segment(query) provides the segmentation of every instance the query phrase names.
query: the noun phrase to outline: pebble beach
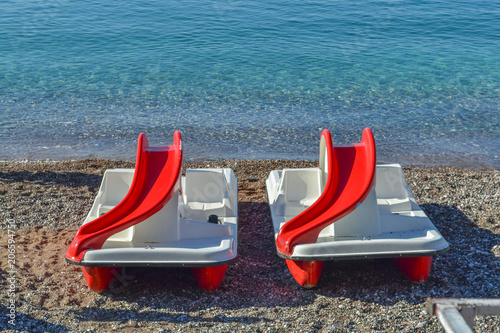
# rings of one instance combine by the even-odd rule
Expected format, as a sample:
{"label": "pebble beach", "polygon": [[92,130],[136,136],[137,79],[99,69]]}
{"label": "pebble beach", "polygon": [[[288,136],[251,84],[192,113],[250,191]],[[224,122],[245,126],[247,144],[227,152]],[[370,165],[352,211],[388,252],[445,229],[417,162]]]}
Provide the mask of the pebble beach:
{"label": "pebble beach", "polygon": [[[449,251],[435,257],[430,278],[419,286],[406,280],[391,260],[374,260],[326,262],[322,276],[317,286],[309,290],[301,288],[290,275],[284,261],[276,255],[273,232],[264,181],[271,170],[315,166],[316,162],[279,160],[198,160],[184,163],[184,168],[226,167],[233,168],[238,179],[239,219],[238,258],[231,264],[219,288],[211,293],[204,292],[197,285],[189,270],[182,268],[126,268],[108,290],[100,294],[89,291],[79,267],[65,263],[65,251],[89,210],[106,169],[119,167],[134,168],[133,162],[90,159],[86,160],[55,162],[0,162],[0,219],[2,232],[0,236],[0,273],[2,284],[0,295],[0,330],[10,332],[109,332],[113,331],[136,332],[442,332],[443,328],[437,318],[429,315],[425,306],[427,298],[500,298],[500,174],[499,170],[409,166],[404,168],[407,181],[419,204],[451,246]],[[475,317],[476,332],[500,332],[500,316]],[[15,265],[11,268],[7,249],[9,244],[15,244]],[[14,318],[8,316],[13,298],[15,302]]]}

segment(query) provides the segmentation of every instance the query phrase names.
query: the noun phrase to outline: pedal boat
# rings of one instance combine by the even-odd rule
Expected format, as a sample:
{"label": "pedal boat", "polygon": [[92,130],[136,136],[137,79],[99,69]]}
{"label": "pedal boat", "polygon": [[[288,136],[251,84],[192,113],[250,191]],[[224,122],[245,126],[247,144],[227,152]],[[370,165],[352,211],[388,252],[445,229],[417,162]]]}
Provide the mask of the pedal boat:
{"label": "pedal boat", "polygon": [[372,133],[367,127],[363,133],[362,142],[345,145],[332,145],[330,131],[324,130],[321,137],[319,167],[311,168],[275,170],[270,173],[266,183],[278,255],[285,259],[290,272],[298,283],[305,288],[315,287],[320,277],[324,262],[328,260],[353,260],[387,258],[394,258],[396,264],[407,278],[415,283],[422,283],[428,279],[431,269],[433,256],[446,251],[450,246],[418,205],[399,164],[376,165],[375,145]]}
{"label": "pedal boat", "polygon": [[188,169],[181,178],[182,158],[182,146],[180,132],[174,132],[174,146],[160,147],[150,147],[145,134],[140,134],[137,160],[135,169],[110,169],[105,171],[101,186],[90,211],[70,246],[66,255],[67,262],[81,266],[90,289],[100,292],[108,288],[122,267],[191,267],[194,276],[202,290],[211,291],[217,289],[223,278],[230,262],[237,256],[237,179],[231,169]]}

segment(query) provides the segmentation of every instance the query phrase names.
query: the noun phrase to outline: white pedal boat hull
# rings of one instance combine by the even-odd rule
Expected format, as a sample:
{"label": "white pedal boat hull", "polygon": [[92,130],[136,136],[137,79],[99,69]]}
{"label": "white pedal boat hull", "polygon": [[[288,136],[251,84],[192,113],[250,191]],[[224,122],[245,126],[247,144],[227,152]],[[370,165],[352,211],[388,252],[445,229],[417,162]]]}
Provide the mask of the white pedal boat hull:
{"label": "white pedal boat hull", "polygon": [[[237,256],[237,181],[231,169],[187,169],[185,177],[182,177],[182,193],[177,192],[161,210],[142,222],[113,235],[106,240],[101,249],[88,249],[79,265],[98,267],[162,266],[179,267],[207,267],[227,264]],[[135,169],[112,169],[105,172],[100,189],[86,218],[84,224],[113,209],[126,195],[131,185]],[[220,224],[207,222],[208,215],[216,214]]]}
{"label": "white pedal boat hull", "polygon": [[[376,184],[364,202],[348,215],[323,229],[314,243],[295,245],[292,255],[288,256],[278,253],[283,258],[295,260],[345,260],[431,256],[446,251],[449,245],[418,205],[412,192],[406,182],[402,168],[399,164],[376,166]],[[289,169],[272,171],[266,182],[274,230],[276,238],[281,227],[288,221],[311,205],[320,195],[322,190],[320,172],[319,168],[308,168],[306,169]],[[283,180],[286,172],[287,185]]]}

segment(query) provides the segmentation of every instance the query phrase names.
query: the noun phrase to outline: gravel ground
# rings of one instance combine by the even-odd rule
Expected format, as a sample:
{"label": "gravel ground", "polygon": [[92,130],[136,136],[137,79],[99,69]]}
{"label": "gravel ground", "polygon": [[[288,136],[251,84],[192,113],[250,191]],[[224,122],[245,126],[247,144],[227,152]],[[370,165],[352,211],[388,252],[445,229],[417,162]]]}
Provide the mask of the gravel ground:
{"label": "gravel ground", "polygon": [[[500,172],[492,170],[471,170],[452,168],[407,167],[405,171],[408,182],[421,206],[450,244],[450,251],[436,257],[429,280],[421,285],[412,284],[403,277],[390,260],[327,262],[317,288],[306,290],[297,285],[288,271],[285,262],[276,255],[264,181],[271,170],[287,167],[308,167],[316,163],[301,161],[200,161],[185,163],[185,167],[232,167],[239,180],[239,234],[238,259],[231,264],[219,289],[211,293],[200,291],[188,269],[126,269],[106,292],[97,294],[88,290],[79,267],[67,264],[64,259],[66,249],[90,208],[106,168],[134,166],[129,162],[94,160],[69,162],[0,162],[0,207],[1,237],[0,273],[2,281],[0,296],[0,328],[4,330],[37,332],[54,331],[91,331],[224,332],[242,331],[255,332],[353,332],[357,331],[438,332],[443,330],[438,320],[426,312],[425,304],[427,297],[448,298],[500,298]],[[475,327],[478,332],[500,332],[500,317],[476,317]],[[7,248],[9,239],[15,241],[15,273],[11,274]],[[10,303],[15,298],[15,319],[9,323]]]}

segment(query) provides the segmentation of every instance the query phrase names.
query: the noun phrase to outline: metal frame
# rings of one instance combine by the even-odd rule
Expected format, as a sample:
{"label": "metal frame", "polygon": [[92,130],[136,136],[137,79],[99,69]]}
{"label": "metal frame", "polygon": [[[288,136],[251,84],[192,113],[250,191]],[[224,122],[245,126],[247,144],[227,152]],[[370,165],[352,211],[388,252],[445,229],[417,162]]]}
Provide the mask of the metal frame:
{"label": "metal frame", "polygon": [[447,333],[470,333],[474,332],[474,316],[487,316],[489,315],[500,316],[500,299],[443,299],[429,298],[427,301],[427,309],[430,315],[436,315]]}

